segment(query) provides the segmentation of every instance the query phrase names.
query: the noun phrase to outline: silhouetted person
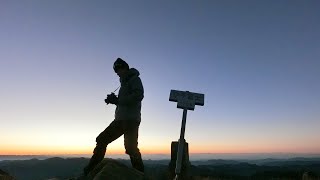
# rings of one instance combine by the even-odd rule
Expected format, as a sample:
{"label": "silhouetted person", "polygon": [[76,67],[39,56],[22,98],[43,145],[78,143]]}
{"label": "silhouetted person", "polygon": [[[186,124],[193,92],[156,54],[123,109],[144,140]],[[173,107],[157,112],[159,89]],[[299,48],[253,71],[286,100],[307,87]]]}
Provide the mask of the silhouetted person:
{"label": "silhouetted person", "polygon": [[140,74],[139,71],[133,68],[129,68],[129,65],[125,61],[120,58],[118,58],[114,63],[113,69],[117,74],[120,78],[121,87],[118,94],[118,98],[114,93],[109,94],[105,100],[107,104],[112,104],[116,105],[115,115],[115,119],[110,124],[104,131],[100,133],[96,140],[97,143],[94,149],[93,154],[88,165],[84,169],[84,174],[87,175],[96,165],[102,161],[105,155],[107,145],[121,136],[124,135],[124,143],[126,152],[130,157],[131,162],[133,167],[139,171],[144,172],[144,167],[140,152],[138,148],[138,131],[141,120],[141,102],[144,96],[144,91],[142,83],[139,77]]}

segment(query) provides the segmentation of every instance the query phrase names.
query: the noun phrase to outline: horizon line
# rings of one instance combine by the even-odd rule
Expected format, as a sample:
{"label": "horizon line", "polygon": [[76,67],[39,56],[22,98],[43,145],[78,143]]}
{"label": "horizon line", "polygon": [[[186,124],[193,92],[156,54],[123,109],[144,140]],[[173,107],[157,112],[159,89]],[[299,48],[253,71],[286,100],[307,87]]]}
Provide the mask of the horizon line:
{"label": "horizon line", "polygon": [[[316,155],[320,156],[320,153],[311,153],[293,152],[253,152],[255,153],[248,152],[232,153],[228,152],[224,153],[211,153],[207,152],[209,153],[188,153],[191,155]],[[92,155],[92,153],[62,153],[60,154],[0,154],[0,156],[68,156],[87,155]],[[143,153],[141,154],[150,155],[171,155],[171,153]],[[122,153],[107,153],[107,155],[126,155],[128,154]]]}

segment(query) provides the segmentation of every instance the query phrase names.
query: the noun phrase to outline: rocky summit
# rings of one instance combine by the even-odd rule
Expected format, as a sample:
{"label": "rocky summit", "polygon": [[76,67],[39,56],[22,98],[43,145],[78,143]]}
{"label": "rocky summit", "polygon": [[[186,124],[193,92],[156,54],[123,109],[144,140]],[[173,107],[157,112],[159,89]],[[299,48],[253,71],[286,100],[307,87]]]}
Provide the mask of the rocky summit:
{"label": "rocky summit", "polygon": [[115,160],[111,159],[104,159],[101,163],[96,166],[88,175],[87,177],[83,177],[68,179],[71,180],[123,180],[127,179],[134,180],[146,180],[144,177],[144,173],[141,172],[135,169],[129,167]]}

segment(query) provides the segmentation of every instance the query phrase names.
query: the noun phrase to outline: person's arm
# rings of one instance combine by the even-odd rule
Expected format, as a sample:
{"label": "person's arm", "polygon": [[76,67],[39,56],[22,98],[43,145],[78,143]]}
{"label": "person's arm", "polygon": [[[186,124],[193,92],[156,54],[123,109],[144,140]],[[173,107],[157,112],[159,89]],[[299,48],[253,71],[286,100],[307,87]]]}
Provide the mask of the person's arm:
{"label": "person's arm", "polygon": [[130,79],[131,93],[130,91],[129,95],[122,96],[118,98],[118,104],[123,105],[127,105],[134,104],[138,102],[141,102],[144,97],[144,91],[142,83],[140,78],[139,77],[135,77],[131,79]]}

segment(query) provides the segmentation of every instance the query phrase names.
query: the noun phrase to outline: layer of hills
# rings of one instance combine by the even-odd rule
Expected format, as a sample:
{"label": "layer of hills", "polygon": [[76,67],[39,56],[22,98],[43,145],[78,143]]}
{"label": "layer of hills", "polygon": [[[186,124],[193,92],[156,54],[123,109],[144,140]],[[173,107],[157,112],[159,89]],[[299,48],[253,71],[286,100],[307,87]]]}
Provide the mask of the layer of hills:
{"label": "layer of hills", "polygon": [[[217,159],[204,161],[192,161],[189,171],[190,176],[194,179],[237,179],[241,180],[248,179],[272,179],[301,180],[303,177],[309,179],[320,179],[320,158],[293,158],[291,159],[272,159],[250,160],[221,160]],[[26,160],[12,160],[0,161],[0,172],[6,173],[18,180],[41,180],[56,179],[63,180],[74,179],[82,174],[83,167],[88,163],[89,159],[85,158],[60,158],[56,157],[43,160],[34,159]],[[103,168],[107,177],[123,175],[130,173],[134,173],[138,177],[142,177],[132,168],[129,160],[119,159],[114,160],[110,159],[105,159],[103,164],[92,177],[92,180],[98,174],[102,174]],[[144,160],[145,170],[144,179],[156,180],[169,179],[169,170],[168,168],[169,160]]]}

